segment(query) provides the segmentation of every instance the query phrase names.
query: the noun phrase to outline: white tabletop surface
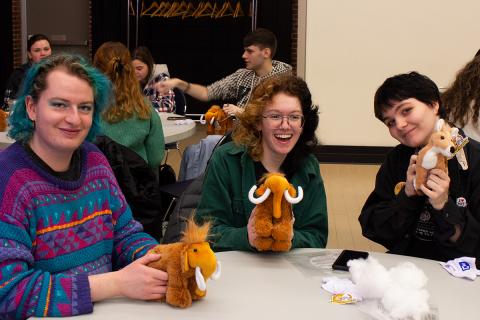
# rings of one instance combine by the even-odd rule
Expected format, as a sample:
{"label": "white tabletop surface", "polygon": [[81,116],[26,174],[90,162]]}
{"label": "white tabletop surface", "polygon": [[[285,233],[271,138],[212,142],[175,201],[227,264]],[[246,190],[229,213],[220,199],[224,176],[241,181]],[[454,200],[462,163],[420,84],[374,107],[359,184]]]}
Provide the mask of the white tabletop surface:
{"label": "white tabletop surface", "polygon": [[[217,257],[222,263],[222,274],[219,280],[207,282],[207,296],[202,300],[194,302],[190,308],[180,309],[172,307],[164,303],[138,301],[121,298],[95,303],[93,313],[71,319],[201,319],[237,319],[241,320],[252,319],[298,320],[303,319],[370,319],[367,315],[359,311],[358,305],[341,305],[330,303],[330,294],[321,288],[321,279],[325,276],[335,275],[341,277],[349,277],[349,272],[331,270],[330,266],[340,251],[334,250],[302,249],[286,254],[265,254],[238,252],[227,252],[217,253]],[[409,260],[425,272],[428,278],[427,290],[430,294],[429,304],[438,309],[439,319],[479,319],[476,302],[480,293],[480,279],[473,281],[456,278],[450,275],[435,261],[378,253],[370,253],[388,268]]]}
{"label": "white tabletop surface", "polygon": [[[185,139],[191,136],[195,133],[195,123],[177,125],[174,120],[167,120],[167,117],[172,116],[179,116],[171,113],[159,113],[162,123],[163,131],[164,133],[165,143],[170,143]],[[15,141],[7,136],[7,131],[3,131],[5,132],[0,132],[0,147],[5,147],[11,144]]]}
{"label": "white tabletop surface", "polygon": [[168,117],[173,116],[179,116],[175,114],[171,113],[160,112],[162,113],[158,113],[161,119],[164,135],[165,143],[170,143],[179,141],[187,138],[191,136],[195,133],[196,127],[194,122],[187,124],[181,124],[179,125],[175,123],[175,120],[167,120]]}

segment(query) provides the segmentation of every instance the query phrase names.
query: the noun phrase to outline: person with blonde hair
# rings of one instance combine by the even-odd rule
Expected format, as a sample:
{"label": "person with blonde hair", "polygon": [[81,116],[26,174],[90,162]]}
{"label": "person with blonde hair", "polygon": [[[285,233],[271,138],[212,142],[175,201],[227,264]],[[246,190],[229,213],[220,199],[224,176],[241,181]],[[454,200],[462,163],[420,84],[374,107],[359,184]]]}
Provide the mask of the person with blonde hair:
{"label": "person with blonde hair", "polygon": [[480,125],[479,121],[480,101],[480,56],[478,54],[458,72],[456,78],[451,86],[440,95],[447,114],[447,119],[458,127],[462,128],[466,135],[480,142]]}
{"label": "person with blonde hair", "polygon": [[151,168],[159,167],[164,155],[164,139],[162,125],[159,117],[149,101],[143,95],[134,71],[129,50],[120,42],[106,42],[99,47],[95,54],[93,64],[100,70],[109,77],[113,85],[114,98],[102,115],[102,133],[120,144],[133,150],[145,160]]}
{"label": "person with blonde hair", "polygon": [[216,251],[229,250],[257,251],[255,244],[256,235],[252,227],[251,213],[255,205],[248,200],[249,189],[266,173],[282,172],[297,191],[300,185],[304,191],[303,200],[293,206],[294,218],[292,248],[300,248],[313,247],[322,248],[326,246],[328,234],[328,222],[325,189],[319,169],[319,164],[312,152],[318,143],[315,133],[319,121],[318,107],[312,104],[311,94],[305,81],[297,77],[288,75],[268,79],[261,83],[254,91],[250,102],[239,116],[239,123],[233,134],[233,141],[223,145],[214,152],[207,169],[200,200],[196,213],[200,220],[212,219],[213,246]]}

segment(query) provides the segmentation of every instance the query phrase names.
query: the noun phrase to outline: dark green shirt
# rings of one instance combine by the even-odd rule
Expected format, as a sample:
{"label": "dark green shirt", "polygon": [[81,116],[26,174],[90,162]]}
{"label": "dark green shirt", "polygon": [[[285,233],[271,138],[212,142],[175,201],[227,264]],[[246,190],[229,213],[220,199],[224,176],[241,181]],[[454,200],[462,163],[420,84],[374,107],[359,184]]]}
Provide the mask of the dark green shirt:
{"label": "dark green shirt", "polygon": [[[231,250],[256,251],[248,243],[247,225],[250,214],[255,206],[248,199],[248,193],[250,189],[256,182],[254,162],[243,147],[239,147],[231,142],[218,148],[212,156],[206,173],[200,202],[195,215],[200,220],[211,218],[213,222],[212,235],[214,251]],[[328,221],[326,203],[326,197],[322,178],[319,169],[319,163],[313,155],[308,155],[301,167],[296,169],[290,181],[296,189],[300,185],[304,191],[304,197],[300,203],[293,205],[293,212],[295,217],[294,228],[294,236],[292,242],[292,248],[324,248],[327,242],[328,232]]]}

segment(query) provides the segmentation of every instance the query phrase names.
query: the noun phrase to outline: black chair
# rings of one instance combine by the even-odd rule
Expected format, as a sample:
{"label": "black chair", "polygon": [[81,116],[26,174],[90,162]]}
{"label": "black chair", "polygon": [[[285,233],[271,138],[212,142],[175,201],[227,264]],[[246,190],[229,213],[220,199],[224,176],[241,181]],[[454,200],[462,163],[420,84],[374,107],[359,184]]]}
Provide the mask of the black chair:
{"label": "black chair", "polygon": [[175,102],[175,106],[174,113],[180,115],[185,115],[187,108],[186,98],[183,91],[177,88],[174,88],[173,91],[175,95],[174,98]]}
{"label": "black chair", "polygon": [[[185,228],[187,219],[192,215],[195,210],[200,199],[204,178],[206,170],[200,176],[194,179],[182,181],[171,185],[165,185],[160,187],[161,192],[172,196],[172,200],[163,221],[162,243],[170,243],[179,241],[182,232]],[[222,145],[231,141],[232,141],[232,134],[231,131],[221,138],[213,150]]]}

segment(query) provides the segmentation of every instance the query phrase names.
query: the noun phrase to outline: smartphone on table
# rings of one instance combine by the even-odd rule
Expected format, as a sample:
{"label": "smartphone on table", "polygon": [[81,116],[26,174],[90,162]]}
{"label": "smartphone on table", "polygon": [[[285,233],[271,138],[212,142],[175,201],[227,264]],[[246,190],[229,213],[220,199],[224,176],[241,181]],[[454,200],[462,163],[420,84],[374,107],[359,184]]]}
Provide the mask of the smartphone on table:
{"label": "smartphone on table", "polygon": [[169,116],[168,115],[167,120],[183,120],[187,118],[184,116]]}
{"label": "smartphone on table", "polygon": [[332,269],[337,270],[349,271],[349,267],[347,265],[347,261],[361,258],[365,259],[368,258],[369,253],[368,252],[352,250],[343,250],[335,261],[332,266]]}

